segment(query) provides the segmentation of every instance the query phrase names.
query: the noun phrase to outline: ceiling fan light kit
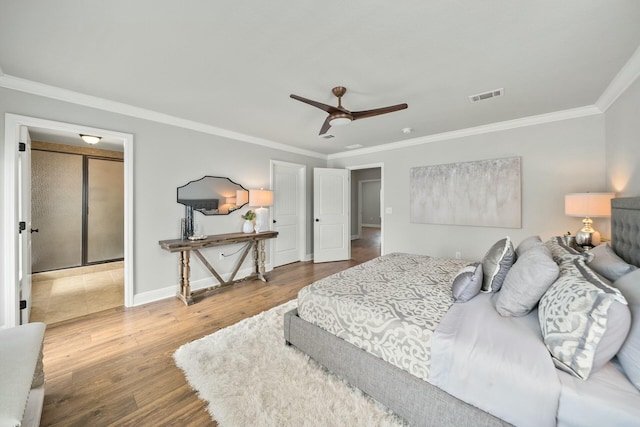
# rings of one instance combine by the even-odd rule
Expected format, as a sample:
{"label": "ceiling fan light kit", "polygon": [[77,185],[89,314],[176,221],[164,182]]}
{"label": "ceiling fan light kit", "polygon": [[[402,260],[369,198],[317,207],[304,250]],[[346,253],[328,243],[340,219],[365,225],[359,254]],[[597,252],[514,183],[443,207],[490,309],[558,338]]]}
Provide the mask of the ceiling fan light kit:
{"label": "ceiling fan light kit", "polygon": [[333,126],[342,126],[359,119],[371,117],[405,109],[409,107],[406,103],[385,107],[369,110],[351,112],[343,107],[341,101],[342,96],[346,93],[346,88],[342,86],[337,86],[332,89],[332,93],[338,98],[338,104],[336,107],[291,94],[290,97],[296,100],[303,102],[329,113],[323,124],[319,133],[322,137]]}

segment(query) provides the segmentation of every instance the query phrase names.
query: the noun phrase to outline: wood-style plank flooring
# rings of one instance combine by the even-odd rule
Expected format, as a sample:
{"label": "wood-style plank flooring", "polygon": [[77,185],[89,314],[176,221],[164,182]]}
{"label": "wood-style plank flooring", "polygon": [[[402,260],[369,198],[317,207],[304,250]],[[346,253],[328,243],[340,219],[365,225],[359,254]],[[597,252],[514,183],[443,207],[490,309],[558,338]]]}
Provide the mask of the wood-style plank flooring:
{"label": "wood-style plank flooring", "polygon": [[352,242],[352,259],[348,261],[318,264],[308,262],[296,263],[276,268],[268,274],[269,284],[255,280],[199,300],[194,305],[187,307],[175,297],[133,308],[117,308],[58,323],[47,328],[44,347],[44,363],[46,379],[46,391],[41,426],[215,426],[203,403],[189,386],[182,373],[174,364],[172,355],[179,346],[295,298],[299,289],[319,279],[379,255],[379,230],[366,228],[362,238]]}

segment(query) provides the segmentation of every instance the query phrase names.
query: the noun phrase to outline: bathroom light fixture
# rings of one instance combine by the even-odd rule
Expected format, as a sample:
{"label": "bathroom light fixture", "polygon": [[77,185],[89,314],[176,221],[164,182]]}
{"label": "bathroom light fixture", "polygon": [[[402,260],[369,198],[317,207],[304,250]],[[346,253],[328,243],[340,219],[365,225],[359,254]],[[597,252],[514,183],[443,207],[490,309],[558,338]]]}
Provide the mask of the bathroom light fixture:
{"label": "bathroom light fixture", "polygon": [[101,139],[101,137],[97,136],[83,134],[79,134],[83,141],[89,144],[93,145],[98,143]]}

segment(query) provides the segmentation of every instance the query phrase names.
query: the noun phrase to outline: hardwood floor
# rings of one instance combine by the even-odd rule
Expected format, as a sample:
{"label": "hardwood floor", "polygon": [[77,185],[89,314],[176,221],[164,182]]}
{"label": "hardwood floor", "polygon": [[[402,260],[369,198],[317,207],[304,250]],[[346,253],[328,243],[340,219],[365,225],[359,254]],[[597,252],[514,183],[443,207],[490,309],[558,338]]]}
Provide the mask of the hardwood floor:
{"label": "hardwood floor", "polygon": [[215,426],[208,413],[204,404],[189,387],[182,373],[174,364],[172,355],[179,346],[295,298],[299,289],[319,279],[379,255],[379,229],[364,229],[363,238],[352,242],[352,260],[339,262],[316,264],[310,262],[296,263],[276,268],[268,274],[269,284],[254,280],[197,301],[194,305],[187,307],[175,297],[134,308],[116,308],[49,326],[45,334],[44,357],[46,391],[41,426]]}

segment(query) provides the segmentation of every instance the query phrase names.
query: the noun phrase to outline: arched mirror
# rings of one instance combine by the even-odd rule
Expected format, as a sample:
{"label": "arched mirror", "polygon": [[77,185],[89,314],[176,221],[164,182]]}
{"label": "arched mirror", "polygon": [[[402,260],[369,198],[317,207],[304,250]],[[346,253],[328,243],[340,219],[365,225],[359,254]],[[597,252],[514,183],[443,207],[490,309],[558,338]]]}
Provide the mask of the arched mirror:
{"label": "arched mirror", "polygon": [[248,203],[248,198],[249,192],[241,185],[225,177],[205,176],[198,180],[191,181],[183,186],[177,188],[177,202],[193,209],[205,215],[226,215],[238,209]]}

